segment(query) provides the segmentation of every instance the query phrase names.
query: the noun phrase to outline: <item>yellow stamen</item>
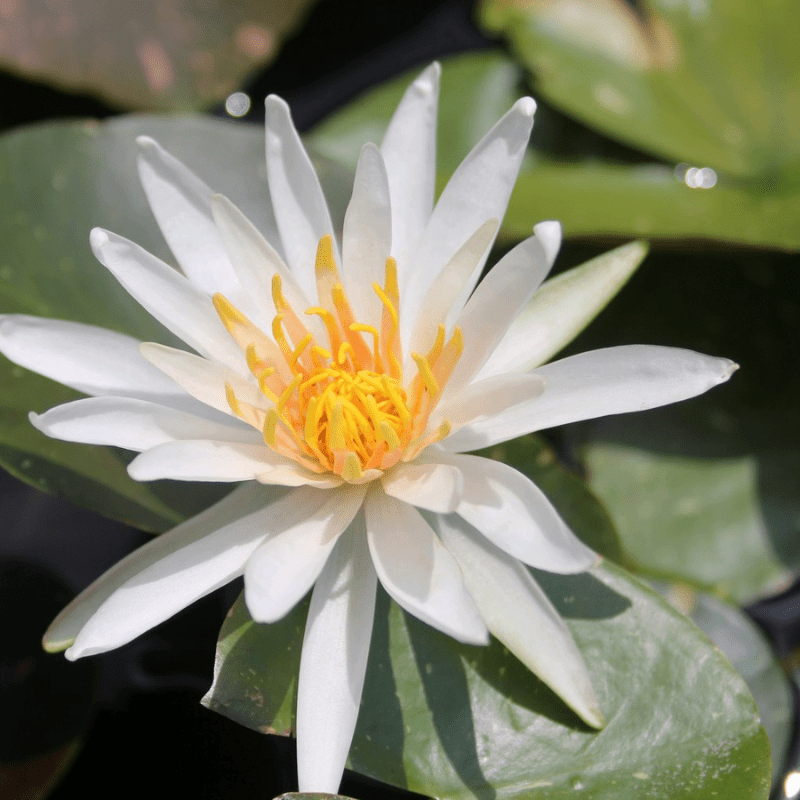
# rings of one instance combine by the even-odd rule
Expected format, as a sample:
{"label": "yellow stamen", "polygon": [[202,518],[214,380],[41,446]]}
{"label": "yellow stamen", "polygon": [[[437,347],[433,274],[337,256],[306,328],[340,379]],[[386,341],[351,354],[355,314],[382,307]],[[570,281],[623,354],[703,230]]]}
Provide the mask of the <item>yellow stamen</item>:
{"label": "yellow stamen", "polygon": [[224,325],[243,350],[248,367],[265,399],[263,405],[249,395],[246,403],[229,382],[225,384],[226,399],[233,413],[261,431],[266,445],[306,469],[321,474],[332,472],[348,482],[371,482],[402,459],[408,460],[446,435],[450,428],[445,422],[434,431],[428,430],[428,417],[435,406],[463,350],[463,335],[457,327],[447,342],[442,324],[427,355],[411,354],[418,372],[409,383],[403,381],[399,293],[396,262],[390,257],[386,262],[384,286],[372,285],[383,309],[379,327],[356,321],[336,264],[331,236],[321,238],[316,255],[315,268],[319,305],[306,309],[304,313],[321,317],[327,339],[311,332],[321,329],[304,325],[284,296],[280,275],[272,276],[272,295],[275,311],[269,338],[221,295],[214,296],[214,305]]}

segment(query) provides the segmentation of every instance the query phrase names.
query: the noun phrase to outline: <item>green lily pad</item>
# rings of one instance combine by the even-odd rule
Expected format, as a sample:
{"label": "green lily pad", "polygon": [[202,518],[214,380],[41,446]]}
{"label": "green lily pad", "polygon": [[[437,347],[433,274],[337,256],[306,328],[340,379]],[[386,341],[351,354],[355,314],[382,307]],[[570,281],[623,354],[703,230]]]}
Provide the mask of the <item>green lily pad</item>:
{"label": "green lily pad", "polygon": [[741,610],[709,594],[695,591],[684,585],[658,583],[655,587],[672,605],[691,619],[724,654],[746,682],[758,706],[760,719],[769,736],[773,762],[773,786],[784,772],[793,728],[793,700],[789,681],[765,635]]}
{"label": "green lily pad", "polygon": [[701,4],[648,0],[635,9],[623,0],[554,0],[537,4],[483,0],[480,18],[489,29],[507,35],[519,60],[534,73],[537,91],[568,113],[611,136],[669,160],[686,161],[736,177],[771,184],[795,181],[800,157],[800,99],[795,91],[800,73],[795,33],[800,23],[800,10],[795,3],[756,5],[730,0],[706,0]]}
{"label": "green lily pad", "polygon": [[[37,125],[0,136],[0,235],[3,245],[0,255],[0,313],[20,313],[66,319],[97,325],[148,340],[175,344],[174,338],[134,302],[91,253],[88,241],[90,228],[100,226],[121,233],[171,263],[171,257],[148,207],[136,173],[136,135],[149,134],[191,167],[213,187],[232,198],[257,225],[266,226],[267,195],[263,129],[209,118],[121,117],[105,123],[75,122]],[[113,449],[52,441],[29,425],[28,411],[40,412],[79,396],[73,391],[22,369],[0,357],[0,465],[31,484],[145,530],[160,531],[209,505],[230,487],[169,482],[136,483],[124,471],[130,456]],[[320,171],[333,207],[342,208],[348,192],[342,171],[320,162]]]}
{"label": "green lily pad", "polygon": [[[767,798],[770,784],[769,744],[743,680],[695,628],[651,591],[607,561],[587,575],[568,577],[537,573],[537,577],[565,618],[587,661],[608,725],[602,732],[592,732],[495,640],[486,649],[461,645],[408,616],[380,592],[362,706],[350,755],[350,767],[377,779],[432,796],[452,798],[530,798],[533,789],[542,800],[571,797],[612,798],[642,796],[701,799],[717,797]],[[204,704],[252,728],[266,732],[291,730],[305,607],[298,607],[285,620],[270,626],[253,623],[240,597],[222,628],[214,683]]]}
{"label": "green lily pad", "polygon": [[122,107],[161,109],[199,109],[221,100],[238,87],[247,75],[275,58],[284,37],[291,32],[311,4],[311,0],[238,0],[234,3],[218,0],[200,3],[163,0],[159,4],[141,3],[130,4],[83,0],[79,3],[50,3],[39,0],[16,0],[3,13],[4,35],[0,44],[0,63],[5,68],[63,88],[97,94]]}

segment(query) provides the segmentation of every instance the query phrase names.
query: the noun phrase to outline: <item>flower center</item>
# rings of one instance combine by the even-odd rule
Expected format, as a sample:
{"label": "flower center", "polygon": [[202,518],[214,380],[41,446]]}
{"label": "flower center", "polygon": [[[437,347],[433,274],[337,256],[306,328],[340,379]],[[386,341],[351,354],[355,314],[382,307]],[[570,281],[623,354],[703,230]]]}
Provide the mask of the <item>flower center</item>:
{"label": "flower center", "polygon": [[285,299],[279,274],[273,277],[272,292],[276,314],[272,323],[271,339],[219,293],[212,299],[223,323],[244,352],[250,370],[258,386],[258,392],[245,392],[226,383],[227,400],[235,414],[263,432],[266,445],[315,473],[331,472],[348,482],[359,483],[373,480],[399,461],[412,460],[427,446],[447,436],[450,426],[446,422],[428,431],[428,420],[464,348],[459,327],[445,344],[445,326],[439,326],[437,338],[427,355],[411,354],[417,372],[407,384],[403,382],[403,361],[399,331],[399,297],[395,259],[387,259],[384,286],[372,285],[382,307],[380,328],[356,321],[335,264],[330,235],[320,239],[315,265],[319,304],[306,310],[306,315],[319,316],[328,338],[322,346]]}

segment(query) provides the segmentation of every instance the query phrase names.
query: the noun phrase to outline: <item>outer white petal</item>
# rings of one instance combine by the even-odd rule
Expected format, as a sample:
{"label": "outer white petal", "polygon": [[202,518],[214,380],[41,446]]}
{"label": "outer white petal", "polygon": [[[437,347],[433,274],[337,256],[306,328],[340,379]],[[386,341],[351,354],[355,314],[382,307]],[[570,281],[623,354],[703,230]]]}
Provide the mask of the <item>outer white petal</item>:
{"label": "outer white petal", "polygon": [[180,161],[164,150],[152,138],[141,136],[136,140],[139,147],[138,168],[141,181],[152,210],[166,241],[184,273],[199,290],[210,296],[216,292],[221,292],[232,299],[239,293],[239,285],[212,218],[210,201],[213,191]]}
{"label": "outer white petal", "polygon": [[223,441],[259,443],[263,441],[259,433],[249,426],[230,417],[219,416],[215,421],[146,401],[130,398],[102,397],[82,399],[57,406],[40,415],[31,412],[30,421],[35,427],[50,437],[89,444],[115,446],[139,452],[166,442],[184,439],[218,439]]}
{"label": "outer white petal", "polygon": [[463,491],[463,483],[460,470],[448,464],[438,463],[426,463],[418,461],[411,463],[400,463],[393,467],[382,479],[383,490],[388,495],[416,507],[439,513],[448,513],[454,511],[461,499]]}
{"label": "outer white petal", "polygon": [[225,383],[231,384],[238,398],[258,408],[268,405],[266,397],[252,384],[248,382],[237,373],[215,362],[178,349],[152,343],[142,343],[139,348],[143,357],[171,379],[187,393],[202,403],[229,415],[233,414],[226,396]]}
{"label": "outer white petal", "polygon": [[139,351],[139,342],[131,337],[102,328],[79,323],[20,315],[0,315],[0,351],[13,362],[72,388],[90,395],[120,395],[184,406],[187,400],[185,393],[168,378],[144,359]]}
{"label": "outer white petal", "polygon": [[468,385],[452,396],[444,396],[428,422],[428,430],[435,430],[446,420],[453,434],[446,441],[455,436],[458,430],[464,426],[473,426],[482,421],[489,421],[521,404],[526,404],[543,393],[546,386],[545,382],[539,375],[533,374],[512,374],[500,375]]}
{"label": "outer white petal", "polygon": [[428,222],[433,206],[436,169],[436,120],[439,88],[440,66],[434,62],[411,84],[394,114],[381,144],[381,151],[386,165],[391,195],[393,240],[391,253],[397,259],[401,276],[416,266],[410,259]]}
{"label": "outer white petal", "polygon": [[353,193],[345,215],[343,234],[343,263],[344,283],[356,317],[360,322],[379,327],[383,305],[373,290],[373,282],[383,287],[385,280],[385,263],[392,251],[392,220],[387,173],[379,150],[372,144],[365,144],[361,151],[354,181]]}
{"label": "outer white petal", "polygon": [[121,284],[145,309],[168,329],[200,353],[234,367],[244,363],[243,355],[220,321],[209,296],[200,291],[184,276],[134,243],[114,234],[95,227],[90,234],[90,243],[97,258],[108,268]]}
{"label": "outer white petal", "polygon": [[[471,152],[454,173],[438,200],[414,258],[414,271],[405,288],[402,300],[405,307],[417,307],[441,269],[469,236],[488,219],[502,219],[525,152],[533,122],[535,103],[531,98],[521,98],[512,108],[486,135]],[[464,291],[464,298],[468,296],[478,279],[485,261],[485,256],[478,264]]]}
{"label": "outer white petal", "polygon": [[457,517],[452,515],[438,519],[439,530],[445,544],[460,565],[467,585],[490,631],[535,674],[552,689],[591,727],[602,728],[605,722],[594,693],[585,663],[569,631],[553,605],[521,564],[497,548]]}
{"label": "outer white petal", "polygon": [[632,242],[602,255],[547,281],[513,322],[479,374],[480,378],[512,371],[526,371],[546,362],[574,338],[607,304],[626,282],[647,254],[647,244],[640,242]]}
{"label": "outer white petal", "polygon": [[213,217],[242,287],[256,311],[252,321],[268,332],[275,313],[272,297],[272,279],[275,274],[280,275],[283,293],[287,300],[299,314],[312,304],[299,287],[295,278],[276,250],[234,204],[227,198],[221,195],[214,195],[211,202]]}
{"label": "outer white petal", "polygon": [[702,393],[730,378],[738,366],[727,359],[708,356],[684,349],[641,345],[633,345],[591,351],[566,358],[539,368],[534,372],[546,381],[546,388],[543,394],[527,403],[521,403],[489,419],[464,427],[442,443],[450,451],[475,450],[535,431],[567,423],[609,415],[644,410],[680,401]]}
{"label": "outer white petal", "polygon": [[197,440],[168,442],[155,446],[138,455],[128,466],[128,472],[134,480],[143,481],[166,479],[195,481],[228,482],[254,480],[259,474],[268,472],[276,464],[283,464],[284,460],[263,443],[247,444],[225,441]]}
{"label": "outer white petal", "polygon": [[292,492],[291,501],[304,508],[303,518],[294,525],[276,531],[259,546],[248,561],[245,573],[245,596],[248,610],[255,621],[265,623],[280,620],[302,598],[315,582],[339,537],[351,522],[361,507],[366,491],[365,487],[344,487],[338,490],[326,492],[307,488]]}
{"label": "outer white petal", "polygon": [[560,242],[560,226],[556,223],[544,223],[534,228],[535,235],[518,244],[497,263],[479,285],[455,320],[455,324],[461,328],[464,339],[464,352],[459,360],[447,386],[446,393],[455,392],[472,380],[499,343],[508,327],[533,296],[552,265],[548,255],[548,250],[552,244],[554,224],[558,229],[557,237]]}
{"label": "outer white petal", "polygon": [[433,531],[415,508],[388,496],[378,488],[367,495],[365,510],[368,543],[377,574],[387,593],[407,611],[428,624],[461,641],[472,644],[486,644],[488,639],[487,631],[465,586],[456,562],[443,546]]}
{"label": "outer white petal", "polygon": [[577,538],[567,526],[542,491],[523,474],[504,463],[476,456],[462,455],[448,455],[441,453],[442,462],[456,467],[461,473],[463,487],[462,498],[454,511],[505,552],[531,566],[554,573],[569,574],[585,571],[597,561],[597,555]]}
{"label": "outer white petal", "polygon": [[316,250],[321,237],[327,234],[333,235],[337,263],[341,264],[334,230],[327,205],[316,172],[293,124],[288,105],[276,95],[270,95],[266,100],[266,152],[269,189],[287,262],[307,297],[317,297],[314,269]]}
{"label": "outer white petal", "polygon": [[[270,518],[269,504],[283,495],[285,491],[249,484],[235,490],[212,507],[170,531],[157,537],[118,563],[87,588],[60,613],[44,634],[44,647],[52,653],[68,647],[81,633],[81,644],[71,651],[72,658],[112,649],[130,640],[229,579],[231,563],[238,563],[240,573],[247,555],[264,535],[260,530],[262,520]],[[223,555],[231,550],[229,562]],[[165,593],[160,590],[163,581]]]}
{"label": "outer white petal", "polygon": [[308,486],[320,489],[331,489],[339,487],[345,482],[333,473],[316,473],[292,461],[287,460],[287,463],[275,465],[267,472],[260,473],[255,476],[256,480],[263,484],[284,486],[291,487]]}
{"label": "outer white petal", "polygon": [[372,629],[376,589],[376,577],[364,539],[363,521],[359,516],[337,543],[314,588],[304,636],[298,684],[297,711],[297,750],[299,791],[334,793],[338,790],[354,731],[362,694]]}

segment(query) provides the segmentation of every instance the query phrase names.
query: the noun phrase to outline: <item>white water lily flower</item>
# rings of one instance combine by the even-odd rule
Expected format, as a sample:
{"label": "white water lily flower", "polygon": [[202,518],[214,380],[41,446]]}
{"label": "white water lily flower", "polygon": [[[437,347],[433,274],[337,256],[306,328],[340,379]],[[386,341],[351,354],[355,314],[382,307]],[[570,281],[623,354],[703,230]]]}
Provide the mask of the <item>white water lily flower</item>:
{"label": "white water lily flower", "polygon": [[559,573],[583,572],[596,561],[530,479],[502,463],[462,453],[557,424],[665,405],[700,393],[730,377],[733,362],[678,349],[632,345],[589,352],[542,366],[608,298],[643,255],[641,245],[624,247],[599,273],[588,270],[551,281],[535,296],[560,247],[560,226],[548,221],[501,259],[478,285],[529,138],[535,105],[530,97],[518,101],[464,160],[434,207],[435,131],[439,67],[433,64],[408,89],[379,148],[369,143],[362,150],[340,241],[315,173],[282,99],[267,99],[266,145],[269,187],[276,226],[269,242],[240,212],[150,139],[140,138],[140,176],[153,212],[178,264],[177,270],[117,235],[98,229],[90,237],[95,254],[137,301],[195,352],[148,343],[86,325],[20,316],[3,317],[0,346],[9,359],[93,396],[30,417],[50,437],[138,450],[128,470],[134,478],[248,482],[213,507],[133,553],[89,587],[58,616],[45,636],[46,647],[73,659],[118,647],[243,573],[247,607],[256,622],[278,621],[313,587],[300,668],[296,722],[300,791],[337,791],[359,709],[371,633],[377,580],[404,610],[462,642],[483,645],[494,634],[591,727],[605,724],[582,657],[562,620],[524,565]]}

